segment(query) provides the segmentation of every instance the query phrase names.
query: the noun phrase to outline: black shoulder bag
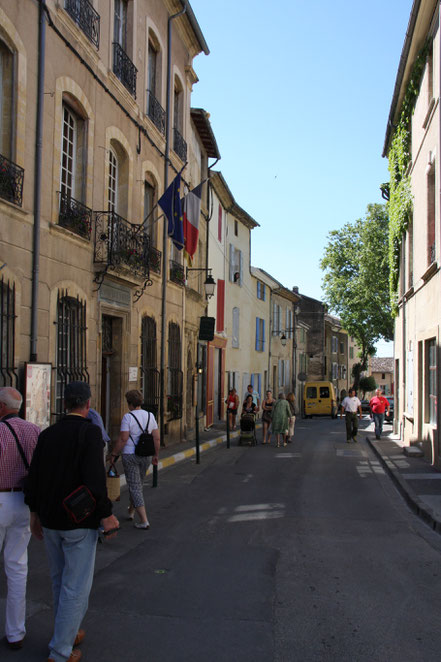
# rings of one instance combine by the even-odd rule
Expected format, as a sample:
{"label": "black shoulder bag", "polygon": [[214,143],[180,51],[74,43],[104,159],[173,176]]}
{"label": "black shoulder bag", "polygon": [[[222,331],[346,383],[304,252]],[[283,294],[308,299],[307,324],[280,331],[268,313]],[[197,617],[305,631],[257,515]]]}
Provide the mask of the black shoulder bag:
{"label": "black shoulder bag", "polygon": [[141,430],[141,434],[137,443],[135,446],[135,455],[143,457],[154,456],[156,452],[153,436],[152,434],[147,432],[149,426],[150,416],[150,412],[148,412],[148,418],[147,425],[144,431],[139,421],[135,415],[131,411],[130,413],[136,421],[138,425]]}

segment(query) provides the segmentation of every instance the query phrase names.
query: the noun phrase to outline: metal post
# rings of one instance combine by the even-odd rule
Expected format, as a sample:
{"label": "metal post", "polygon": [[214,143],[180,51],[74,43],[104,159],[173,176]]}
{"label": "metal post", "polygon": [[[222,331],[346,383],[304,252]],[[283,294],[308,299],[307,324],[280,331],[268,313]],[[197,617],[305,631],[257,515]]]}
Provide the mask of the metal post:
{"label": "metal post", "polygon": [[230,435],[229,416],[229,412],[227,408],[226,424],[227,442],[227,449],[230,449]]}
{"label": "metal post", "polygon": [[195,437],[196,459],[196,464],[200,464],[200,453],[199,432],[199,423],[198,402],[198,397],[196,398],[195,417],[195,431],[196,435]]}

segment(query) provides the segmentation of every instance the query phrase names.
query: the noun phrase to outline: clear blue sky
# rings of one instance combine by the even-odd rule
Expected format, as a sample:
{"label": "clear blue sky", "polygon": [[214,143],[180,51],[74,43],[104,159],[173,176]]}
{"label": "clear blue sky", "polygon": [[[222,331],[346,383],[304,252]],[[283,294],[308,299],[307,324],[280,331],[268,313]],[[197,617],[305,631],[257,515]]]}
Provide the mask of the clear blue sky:
{"label": "clear blue sky", "polygon": [[193,62],[199,81],[194,87],[191,105],[208,111],[222,158],[216,166],[223,174],[236,200],[261,226],[252,231],[252,265],[263,268],[288,287],[297,285],[304,294],[321,299],[322,273],[319,266],[329,231],[365,215],[367,203],[383,202],[378,186],[389,179],[387,160],[382,158],[384,138],[397,70],[413,0],[315,0],[272,0],[189,0],[210,49],[210,56],[200,55]]}

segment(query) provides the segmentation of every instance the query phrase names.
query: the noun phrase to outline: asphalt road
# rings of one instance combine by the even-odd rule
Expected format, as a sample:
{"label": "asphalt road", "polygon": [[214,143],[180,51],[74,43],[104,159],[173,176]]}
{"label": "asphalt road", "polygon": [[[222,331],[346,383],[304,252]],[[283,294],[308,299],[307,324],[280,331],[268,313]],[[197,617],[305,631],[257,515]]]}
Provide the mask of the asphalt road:
{"label": "asphalt road", "polygon": [[[158,489],[146,488],[150,531],[135,530],[130,522],[122,521],[123,528],[117,539],[98,547],[95,579],[85,623],[87,637],[82,647],[85,662],[213,662],[324,661],[347,662],[438,662],[441,656],[441,537],[412,515],[365,441],[347,445],[343,420],[314,419],[297,422],[295,442],[284,448],[223,446],[202,455],[200,465],[187,461],[160,473]],[[29,662],[44,661],[51,632],[50,590],[43,546],[34,540],[30,547],[28,630],[26,648],[0,657]],[[0,625],[3,625],[5,588],[3,578],[0,583]],[[125,492],[116,512],[122,519],[128,497]]]}

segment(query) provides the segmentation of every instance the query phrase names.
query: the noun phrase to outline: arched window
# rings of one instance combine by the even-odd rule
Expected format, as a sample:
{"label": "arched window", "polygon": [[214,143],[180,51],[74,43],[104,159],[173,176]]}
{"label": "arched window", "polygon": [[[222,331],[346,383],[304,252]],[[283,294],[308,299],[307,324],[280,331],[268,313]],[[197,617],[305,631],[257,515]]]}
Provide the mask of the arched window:
{"label": "arched window", "polygon": [[57,331],[56,354],[56,378],[55,415],[58,419],[63,413],[64,409],[63,399],[65,386],[72,381],[82,381],[89,382],[89,377],[87,365],[86,340],[86,302],[71,296],[65,291],[59,291],[57,301],[57,314],[56,325]]}
{"label": "arched window", "polygon": [[159,381],[160,375],[157,369],[157,352],[156,321],[151,317],[145,315],[142,319],[141,334],[141,376],[142,390],[144,397],[144,405],[145,409],[151,412],[157,417],[159,409]]}
{"label": "arched window", "polygon": [[119,177],[118,168],[118,159],[116,154],[114,150],[110,148],[109,153],[109,167],[108,190],[108,210],[117,213],[118,205],[118,181]]}
{"label": "arched window", "polygon": [[165,111],[161,104],[161,60],[159,43],[152,31],[149,29],[148,50],[148,70],[147,93],[147,115],[152,121],[158,130],[164,135],[165,133]]}
{"label": "arched window", "polygon": [[85,120],[64,100],[62,107],[62,136],[60,174],[60,203],[59,224],[87,239],[90,238],[92,214],[91,210],[83,204],[85,192],[85,170],[87,165],[85,139]]}
{"label": "arched window", "polygon": [[12,161],[15,157],[14,124],[15,103],[14,98],[15,93],[14,60],[14,55],[4,42],[0,40],[0,197],[20,206],[22,205],[23,180],[24,170]]}
{"label": "arched window", "polygon": [[18,379],[14,365],[15,357],[15,285],[6,280],[2,277],[0,281],[0,386],[16,386]]}
{"label": "arched window", "polygon": [[144,187],[144,215],[145,231],[150,240],[150,245],[155,248],[157,244],[157,212],[155,208],[157,201],[157,187],[156,182],[152,175],[148,173],[145,178]]}
{"label": "arched window", "polygon": [[174,92],[174,113],[173,136],[173,149],[182,161],[186,161],[187,155],[187,144],[183,137],[184,131],[184,94],[183,87],[179,78],[175,75]]}
{"label": "arched window", "polygon": [[13,109],[14,105],[13,101],[14,91],[14,58],[13,54],[3,41],[0,41],[0,153],[8,159],[13,159],[13,138],[12,131]]}
{"label": "arched window", "polygon": [[182,415],[183,400],[182,396],[183,382],[183,374],[181,368],[181,343],[180,328],[176,323],[169,322],[168,347],[168,373],[167,404],[168,420],[181,419]]}

